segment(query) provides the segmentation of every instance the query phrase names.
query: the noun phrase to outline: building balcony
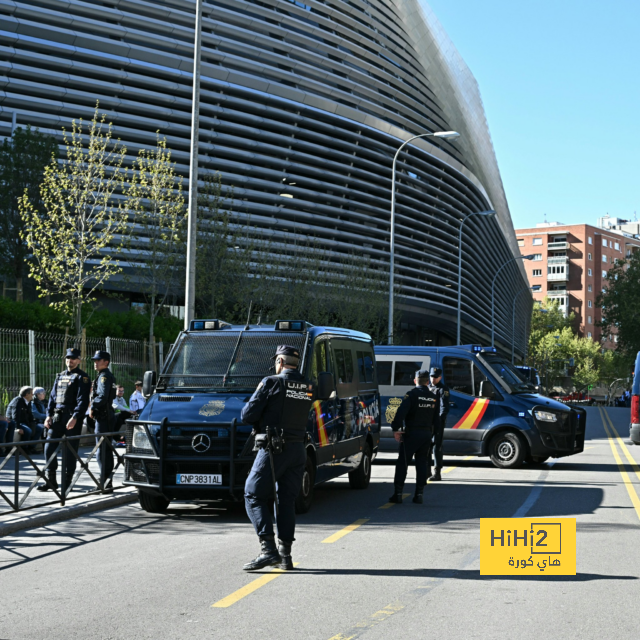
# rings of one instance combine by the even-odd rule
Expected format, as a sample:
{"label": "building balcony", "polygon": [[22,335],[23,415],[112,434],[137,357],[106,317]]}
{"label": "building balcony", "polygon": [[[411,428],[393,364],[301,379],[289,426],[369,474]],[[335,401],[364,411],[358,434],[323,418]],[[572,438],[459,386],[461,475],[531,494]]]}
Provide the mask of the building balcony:
{"label": "building balcony", "polygon": [[560,250],[567,250],[570,248],[570,244],[568,242],[564,241],[562,242],[554,242],[548,243],[547,248],[547,249],[551,251]]}
{"label": "building balcony", "polygon": [[565,282],[569,280],[569,264],[567,258],[548,259],[547,277],[547,281],[554,282]]}
{"label": "building balcony", "polygon": [[569,294],[565,291],[547,291],[547,296],[550,300],[558,302],[558,306],[565,316],[566,317],[569,311]]}

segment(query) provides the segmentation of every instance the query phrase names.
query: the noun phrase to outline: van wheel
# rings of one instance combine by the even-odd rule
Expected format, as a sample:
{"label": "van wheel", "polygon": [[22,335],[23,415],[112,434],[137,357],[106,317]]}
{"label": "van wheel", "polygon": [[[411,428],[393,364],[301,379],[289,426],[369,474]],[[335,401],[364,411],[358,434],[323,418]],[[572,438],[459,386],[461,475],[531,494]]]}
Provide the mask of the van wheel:
{"label": "van wheel", "polygon": [[363,455],[359,466],[353,471],[349,473],[349,481],[351,489],[366,489],[369,485],[371,476],[372,462],[372,457],[370,445],[366,442],[363,449]]}
{"label": "van wheel", "polygon": [[305,513],[309,511],[313,500],[315,477],[315,466],[312,457],[307,453],[306,461],[303,475],[301,488],[295,502],[295,513]]}
{"label": "van wheel", "polygon": [[143,510],[150,513],[165,513],[170,503],[170,500],[163,497],[150,494],[140,490],[138,491],[139,503]]}
{"label": "van wheel", "polygon": [[517,468],[521,466],[525,456],[525,446],[518,434],[512,431],[507,431],[496,435],[491,441],[489,449],[492,463],[499,468]]}

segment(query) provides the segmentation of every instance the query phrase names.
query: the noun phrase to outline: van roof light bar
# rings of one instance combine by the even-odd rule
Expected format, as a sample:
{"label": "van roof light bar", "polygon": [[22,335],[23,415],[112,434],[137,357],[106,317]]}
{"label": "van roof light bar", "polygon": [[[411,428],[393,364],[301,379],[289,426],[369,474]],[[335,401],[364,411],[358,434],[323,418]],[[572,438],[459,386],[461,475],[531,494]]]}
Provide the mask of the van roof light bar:
{"label": "van roof light bar", "polygon": [[190,322],[189,331],[212,330],[219,330],[231,326],[230,324],[220,320],[216,319],[205,319],[201,320],[193,320]]}
{"label": "van roof light bar", "polygon": [[297,320],[277,320],[275,324],[275,331],[303,331],[307,328],[307,324],[305,321]]}

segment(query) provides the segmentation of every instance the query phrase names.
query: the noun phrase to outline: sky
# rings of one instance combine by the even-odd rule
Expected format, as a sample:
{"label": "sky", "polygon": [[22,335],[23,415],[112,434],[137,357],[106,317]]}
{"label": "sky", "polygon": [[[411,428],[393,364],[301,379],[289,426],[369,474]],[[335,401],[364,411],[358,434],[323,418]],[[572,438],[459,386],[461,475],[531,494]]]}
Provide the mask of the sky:
{"label": "sky", "polygon": [[515,229],[529,227],[544,220],[596,224],[598,217],[608,215],[634,220],[634,212],[640,213],[640,0],[529,0],[427,0],[478,82]]}

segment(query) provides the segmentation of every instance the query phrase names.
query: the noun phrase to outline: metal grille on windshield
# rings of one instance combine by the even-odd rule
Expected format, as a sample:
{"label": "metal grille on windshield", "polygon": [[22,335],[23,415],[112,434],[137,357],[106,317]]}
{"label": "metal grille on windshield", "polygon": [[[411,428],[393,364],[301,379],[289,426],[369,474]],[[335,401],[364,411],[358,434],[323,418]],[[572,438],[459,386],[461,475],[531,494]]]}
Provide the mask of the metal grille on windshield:
{"label": "metal grille on windshield", "polygon": [[242,332],[203,332],[186,334],[176,348],[175,353],[158,379],[158,388],[251,388],[255,388],[263,377],[274,373],[272,358],[279,344],[288,344],[304,352],[307,334],[288,332],[284,333],[252,331]]}

